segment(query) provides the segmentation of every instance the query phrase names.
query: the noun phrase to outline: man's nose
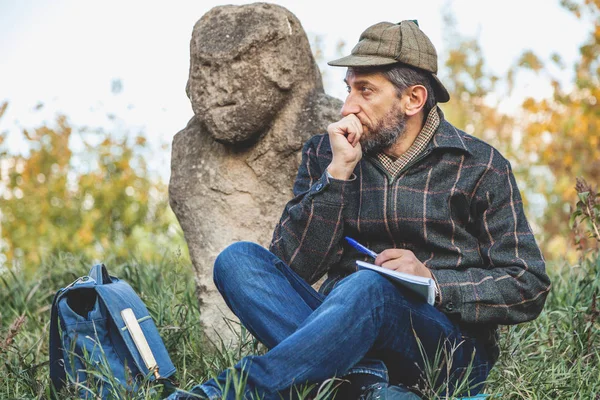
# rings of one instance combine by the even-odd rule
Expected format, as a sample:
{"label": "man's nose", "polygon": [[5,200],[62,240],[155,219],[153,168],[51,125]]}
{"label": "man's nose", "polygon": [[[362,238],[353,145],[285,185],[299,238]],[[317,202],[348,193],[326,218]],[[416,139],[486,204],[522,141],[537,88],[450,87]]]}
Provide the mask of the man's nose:
{"label": "man's nose", "polygon": [[346,99],[341,110],[341,113],[343,117],[345,117],[351,114],[357,114],[360,110],[360,108],[353,95],[351,92],[346,98]]}

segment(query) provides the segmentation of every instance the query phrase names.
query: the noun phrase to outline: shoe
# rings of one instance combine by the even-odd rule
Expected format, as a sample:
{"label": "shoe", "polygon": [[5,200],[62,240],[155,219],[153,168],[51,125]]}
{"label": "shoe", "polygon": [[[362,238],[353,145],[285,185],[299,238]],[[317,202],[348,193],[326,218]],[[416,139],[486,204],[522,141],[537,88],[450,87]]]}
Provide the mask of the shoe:
{"label": "shoe", "polygon": [[387,383],[378,383],[368,387],[362,394],[359,400],[420,400],[421,398],[417,395],[406,388],[402,386],[391,385]]}
{"label": "shoe", "polygon": [[335,400],[358,400],[362,394],[366,391],[366,389],[376,384],[388,384],[385,379],[372,374],[360,373],[355,373],[343,377],[339,386],[336,391]]}

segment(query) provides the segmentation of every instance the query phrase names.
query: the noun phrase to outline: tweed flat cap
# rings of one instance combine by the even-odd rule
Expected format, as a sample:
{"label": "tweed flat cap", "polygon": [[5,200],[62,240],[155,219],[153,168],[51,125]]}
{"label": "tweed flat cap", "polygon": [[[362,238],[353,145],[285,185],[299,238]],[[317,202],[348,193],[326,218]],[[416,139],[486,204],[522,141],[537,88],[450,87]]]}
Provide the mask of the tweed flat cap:
{"label": "tweed flat cap", "polygon": [[357,67],[372,67],[388,65],[398,63],[405,64],[429,72],[431,77],[431,81],[437,101],[441,103],[449,101],[450,95],[437,76],[438,67],[437,62],[437,53],[431,41],[414,21],[407,20],[395,24],[388,22],[380,22],[366,29],[361,35],[358,43],[351,51],[350,55],[327,63],[332,66]]}

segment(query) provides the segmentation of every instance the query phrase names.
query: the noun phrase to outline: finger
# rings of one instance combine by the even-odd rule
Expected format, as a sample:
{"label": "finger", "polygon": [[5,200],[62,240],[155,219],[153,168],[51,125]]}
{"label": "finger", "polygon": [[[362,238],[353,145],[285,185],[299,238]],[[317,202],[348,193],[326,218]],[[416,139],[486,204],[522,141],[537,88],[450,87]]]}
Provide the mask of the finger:
{"label": "finger", "polygon": [[345,121],[344,122],[341,127],[345,136],[349,137],[350,133],[355,135],[361,132],[361,131],[355,121],[351,119]]}
{"label": "finger", "polygon": [[358,116],[357,118],[356,114],[350,114],[346,116],[345,119],[349,121],[359,121]]}
{"label": "finger", "polygon": [[352,138],[353,140],[349,143],[353,146],[351,147],[355,147],[360,143],[361,133],[357,131]]}
{"label": "finger", "polygon": [[353,144],[354,140],[355,142],[356,133],[354,132],[352,132],[348,134],[347,139],[350,144]]}
{"label": "finger", "polygon": [[394,259],[386,261],[382,265],[381,263],[381,267],[392,270],[396,270],[401,267],[402,264],[401,264],[399,259]]}
{"label": "finger", "polygon": [[348,123],[344,121],[340,121],[342,122],[335,128],[334,133],[341,135],[346,136],[351,132],[351,128],[350,128]]}
{"label": "finger", "polygon": [[360,121],[357,116],[353,121],[354,126],[357,133],[362,134],[363,132],[363,125],[361,121]]}
{"label": "finger", "polygon": [[361,136],[362,136],[362,128],[361,130],[357,130],[356,134],[354,136],[354,142],[353,140],[352,144],[354,147],[359,144]]}
{"label": "finger", "polygon": [[345,119],[343,119],[335,123],[330,124],[328,127],[328,133],[331,135],[339,135],[346,136],[350,133],[355,131],[355,130],[352,126],[350,121]]}
{"label": "finger", "polygon": [[393,248],[391,249],[387,249],[381,252],[378,256],[375,261],[376,265],[380,265],[384,263],[389,260],[394,259],[401,258],[403,255],[403,249],[397,249]]}
{"label": "finger", "polygon": [[349,124],[350,124],[354,127],[356,132],[362,133],[362,124],[359,118],[354,114],[351,114],[346,117]]}

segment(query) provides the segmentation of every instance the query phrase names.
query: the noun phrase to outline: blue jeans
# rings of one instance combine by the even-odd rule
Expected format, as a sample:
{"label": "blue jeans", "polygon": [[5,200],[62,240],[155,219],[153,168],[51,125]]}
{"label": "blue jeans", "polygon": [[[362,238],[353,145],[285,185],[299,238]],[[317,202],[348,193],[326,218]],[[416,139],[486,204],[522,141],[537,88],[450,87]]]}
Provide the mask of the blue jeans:
{"label": "blue jeans", "polygon": [[[255,393],[268,400],[290,398],[291,387],[307,383],[318,383],[335,376],[340,377],[355,373],[371,373],[386,381],[390,379],[391,383],[402,383],[409,386],[422,382],[425,360],[431,363],[438,349],[453,350],[449,370],[443,367],[440,379],[457,380],[466,370],[467,365],[472,361],[472,369],[469,378],[472,387],[480,385],[469,393],[476,394],[491,368],[485,349],[477,340],[464,336],[459,327],[438,310],[393,283],[376,272],[361,270],[338,281],[327,296],[318,293],[276,256],[254,243],[240,242],[231,245],[218,256],[214,269],[214,282],[228,305],[248,330],[270,350],[265,355],[245,357],[232,368],[199,386],[212,399],[221,397],[229,378],[230,384],[226,399],[234,399],[232,376],[246,377],[246,397],[251,398]],[[417,338],[426,354],[422,356]]]}

